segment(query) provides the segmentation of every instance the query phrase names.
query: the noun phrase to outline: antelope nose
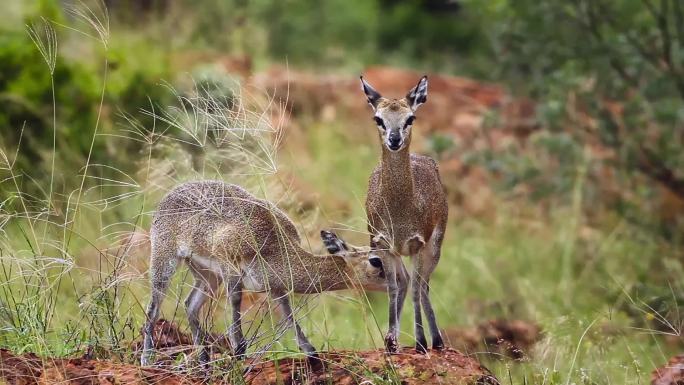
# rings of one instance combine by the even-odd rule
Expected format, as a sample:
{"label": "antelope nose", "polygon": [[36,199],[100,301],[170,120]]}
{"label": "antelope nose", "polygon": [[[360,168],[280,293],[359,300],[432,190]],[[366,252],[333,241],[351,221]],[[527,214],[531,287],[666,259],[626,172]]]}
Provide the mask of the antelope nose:
{"label": "antelope nose", "polygon": [[395,135],[391,134],[388,138],[388,142],[390,149],[395,150],[396,150],[400,147],[401,143],[401,138],[399,134]]}

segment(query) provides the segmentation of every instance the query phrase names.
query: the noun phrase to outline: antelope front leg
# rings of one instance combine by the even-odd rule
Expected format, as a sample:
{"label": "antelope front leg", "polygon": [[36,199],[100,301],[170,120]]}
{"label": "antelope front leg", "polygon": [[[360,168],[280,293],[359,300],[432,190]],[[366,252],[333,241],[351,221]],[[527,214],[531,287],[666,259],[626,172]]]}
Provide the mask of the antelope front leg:
{"label": "antelope front leg", "polygon": [[389,253],[385,253],[386,255],[382,262],[387,261],[385,264],[388,283],[387,287],[389,299],[389,330],[385,337],[385,346],[388,353],[399,353],[399,345],[398,340],[400,328],[400,312],[403,306],[403,301],[406,295],[408,281],[404,279],[400,279],[399,276],[402,272],[401,264],[402,264],[400,257],[393,256]]}
{"label": "antelope front leg", "polygon": [[286,319],[287,325],[294,328],[298,347],[311,358],[316,358],[316,351],[313,345],[309,341],[296,321],[287,294],[282,294],[276,298]]}
{"label": "antelope front leg", "polygon": [[150,274],[152,286],[152,295],[146,313],[146,322],[143,330],[144,334],[143,350],[141,357],[141,365],[146,366],[150,365],[155,343],[154,342],[154,327],[159,316],[160,307],[167,291],[170,279],[174,273],[178,263],[172,250],[155,250],[153,247],[154,252],[151,258]]}

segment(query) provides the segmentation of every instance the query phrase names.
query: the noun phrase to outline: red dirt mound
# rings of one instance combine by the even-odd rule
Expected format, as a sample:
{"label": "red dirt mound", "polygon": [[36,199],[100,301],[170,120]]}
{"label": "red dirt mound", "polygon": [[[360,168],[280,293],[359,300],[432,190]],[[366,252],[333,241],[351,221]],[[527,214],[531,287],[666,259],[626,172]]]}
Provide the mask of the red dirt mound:
{"label": "red dirt mound", "polygon": [[[313,373],[303,358],[287,358],[260,363],[244,362],[243,367],[254,365],[245,377],[246,383],[255,385],[286,384],[348,384],[375,383],[393,379],[404,385],[431,384],[463,384],[498,385],[496,378],[476,361],[454,350],[449,349],[424,355],[418,354],[412,349],[405,348],[399,355],[388,356],[381,350],[358,352],[338,352],[324,353],[320,355],[326,367]],[[219,369],[214,369],[210,379],[195,377],[169,369],[155,368],[144,368],[134,365],[102,360],[72,359],[40,359],[32,354],[17,356],[4,349],[0,351],[0,377],[10,385],[38,385],[59,383],[80,385],[101,384],[139,385],[146,384],[174,385],[179,384],[228,384],[227,376]]]}
{"label": "red dirt mound", "polygon": [[187,380],[167,370],[156,368],[144,368],[107,361],[80,359],[41,359],[31,353],[20,356],[15,355],[6,349],[0,349],[0,380],[4,380],[8,385],[43,385],[59,383],[81,385],[101,384],[105,385],[122,384],[166,384],[170,385],[181,384],[194,384],[200,382]]}
{"label": "red dirt mound", "polygon": [[400,354],[389,356],[381,349],[372,351],[358,352],[351,351],[323,353],[320,358],[325,362],[325,368],[315,373],[308,371],[306,361],[300,358],[283,359],[277,362],[269,362],[259,365],[248,378],[248,383],[256,385],[267,385],[279,383],[290,384],[304,383],[309,384],[352,384],[385,382],[389,379],[396,379],[399,383],[407,385],[416,384],[499,384],[495,377],[475,360],[455,350],[431,351],[429,355],[418,354],[413,348],[403,348]]}
{"label": "red dirt mound", "polygon": [[26,354],[22,356],[16,356],[4,349],[0,349],[0,379],[5,379],[8,383],[20,385],[35,383],[30,380],[40,376],[42,371],[42,360],[33,354]]}
{"label": "red dirt mound", "polygon": [[656,369],[652,372],[651,381],[651,385],[679,385],[684,384],[684,355],[678,355],[671,358],[665,366]]}
{"label": "red dirt mound", "polygon": [[[459,384],[498,385],[496,378],[475,360],[455,350],[431,351],[429,355],[417,354],[414,349],[404,348],[400,354],[388,356],[382,349],[362,352],[344,351],[321,353],[320,358],[324,364],[322,369],[312,370],[305,359],[300,356],[268,361],[248,360],[236,363],[228,357],[225,364],[219,361],[228,349],[225,339],[213,337],[215,365],[210,378],[199,378],[201,370],[195,369],[192,376],[173,367],[183,355],[189,355],[194,351],[189,336],[181,331],[176,324],[160,319],[154,329],[157,352],[156,361],[161,367],[150,368],[108,360],[98,360],[87,357],[70,359],[42,359],[33,354],[16,355],[5,349],[0,349],[0,380],[4,380],[10,385],[38,385],[58,383],[81,385],[100,384],[104,385],[181,384],[229,384],[231,379],[249,369],[244,377],[245,383],[257,385],[284,384],[362,384],[384,382],[391,379],[404,385],[431,384]],[[141,340],[132,344],[135,360],[139,359]],[[233,369],[221,369],[227,366]]]}

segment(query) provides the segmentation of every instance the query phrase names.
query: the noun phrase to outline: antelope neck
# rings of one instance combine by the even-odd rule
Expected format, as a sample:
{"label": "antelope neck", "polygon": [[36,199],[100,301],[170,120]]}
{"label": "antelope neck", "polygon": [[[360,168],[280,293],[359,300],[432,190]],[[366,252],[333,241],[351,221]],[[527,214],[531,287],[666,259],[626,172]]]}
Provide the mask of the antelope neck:
{"label": "antelope neck", "polygon": [[320,255],[315,255],[301,248],[297,264],[302,264],[301,268],[313,283],[311,288],[315,288],[314,292],[321,291],[331,291],[348,289],[352,286],[348,278],[351,272],[343,257],[334,254]]}
{"label": "antelope neck", "polygon": [[410,160],[410,155],[407,144],[404,148],[397,152],[393,152],[387,149],[384,145],[382,146],[381,187],[383,191],[383,196],[390,198],[397,198],[389,201],[404,204],[407,200],[406,198],[412,196],[414,187],[412,170]]}

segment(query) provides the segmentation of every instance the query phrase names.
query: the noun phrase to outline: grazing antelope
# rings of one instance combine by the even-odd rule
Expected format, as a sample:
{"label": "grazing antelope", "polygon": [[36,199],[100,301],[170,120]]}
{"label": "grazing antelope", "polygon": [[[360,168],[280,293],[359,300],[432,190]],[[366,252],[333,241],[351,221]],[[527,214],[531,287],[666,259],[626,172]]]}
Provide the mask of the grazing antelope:
{"label": "grazing antelope", "polygon": [[381,257],[387,276],[390,302],[389,317],[389,330],[385,338],[386,349],[390,352],[397,352],[400,316],[408,287],[406,277],[407,273],[401,259],[402,255],[412,256],[414,269],[410,279],[415,316],[415,327],[416,349],[420,352],[425,352],[427,348],[421,313],[421,303],[429,324],[433,349],[443,349],[443,343],[429,296],[429,279],[439,260],[448,214],[448,205],[444,188],[441,182],[436,162],[429,157],[409,153],[412,126],[417,108],[427,100],[428,81],[425,75],[404,98],[396,99],[385,98],[361,77],[362,88],[374,113],[373,118],[378,128],[382,147],[382,159],[370,177],[366,203],[369,230],[371,234],[371,246]]}
{"label": "grazing antelope", "polygon": [[[314,255],[300,246],[300,238],[292,221],[281,211],[269,202],[255,197],[241,187],[217,181],[196,181],[182,184],[170,191],[162,200],[154,217],[150,233],[151,239],[150,273],[152,286],[152,295],[147,311],[141,365],[149,365],[153,347],[153,327],[159,315],[160,306],[172,276],[181,260],[186,262],[195,279],[193,287],[185,302],[194,345],[204,345],[205,332],[200,325],[199,313],[206,301],[217,294],[219,286],[225,282],[229,300],[232,306],[232,324],[229,330],[230,341],[236,355],[243,355],[247,347],[242,333],[240,308],[243,290],[268,293],[280,305],[288,325],[294,328],[298,347],[315,360],[315,350],[295,320],[288,296],[292,292],[305,294],[359,287],[371,290],[386,290],[385,278],[380,259],[368,252],[350,247],[333,233],[322,231],[321,236],[331,255]],[[209,361],[208,349],[203,347],[198,357],[203,364]]]}

